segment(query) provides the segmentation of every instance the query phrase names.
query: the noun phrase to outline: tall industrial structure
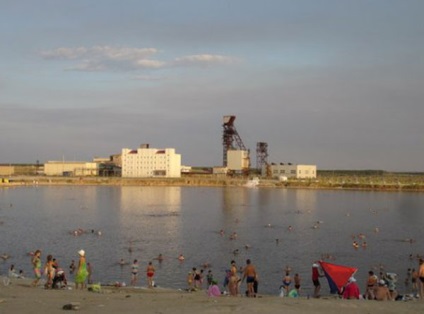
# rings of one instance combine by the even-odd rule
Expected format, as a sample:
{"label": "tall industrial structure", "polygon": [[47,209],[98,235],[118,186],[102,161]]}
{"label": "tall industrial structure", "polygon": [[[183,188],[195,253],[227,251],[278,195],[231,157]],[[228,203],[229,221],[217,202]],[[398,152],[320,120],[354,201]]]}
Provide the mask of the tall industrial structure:
{"label": "tall industrial structure", "polygon": [[[248,171],[250,166],[250,162],[249,151],[245,146],[235,127],[234,122],[237,117],[232,115],[230,116],[223,116],[223,134],[222,138],[223,148],[223,166],[229,168],[229,170],[240,170],[244,172]],[[233,168],[231,164],[235,165]],[[229,161],[229,155],[231,159]]]}
{"label": "tall industrial structure", "polygon": [[268,144],[264,142],[259,142],[257,143],[256,154],[256,167],[258,171],[262,171],[263,166],[267,166],[268,164]]}

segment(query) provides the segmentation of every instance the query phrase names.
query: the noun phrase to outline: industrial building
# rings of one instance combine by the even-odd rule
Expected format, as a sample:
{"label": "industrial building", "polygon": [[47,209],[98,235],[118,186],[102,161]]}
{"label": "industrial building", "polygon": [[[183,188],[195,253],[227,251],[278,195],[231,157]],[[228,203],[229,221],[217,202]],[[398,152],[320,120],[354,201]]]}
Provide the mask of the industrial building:
{"label": "industrial building", "polygon": [[126,148],[122,150],[121,158],[122,166],[122,177],[141,178],[161,177],[164,178],[176,178],[181,177],[181,155],[175,153],[175,148],[158,149],[149,147],[149,144],[142,144],[139,149],[132,150]]}
{"label": "industrial building", "polygon": [[270,173],[273,179],[274,178],[280,179],[283,178],[310,179],[315,179],[317,174],[317,169],[316,165],[294,165],[290,163],[285,164],[281,163],[277,164],[264,165],[262,168],[262,176],[266,176]]}
{"label": "industrial building", "polygon": [[99,172],[100,164],[95,162],[73,161],[49,161],[44,164],[44,174],[48,176],[98,176]]}

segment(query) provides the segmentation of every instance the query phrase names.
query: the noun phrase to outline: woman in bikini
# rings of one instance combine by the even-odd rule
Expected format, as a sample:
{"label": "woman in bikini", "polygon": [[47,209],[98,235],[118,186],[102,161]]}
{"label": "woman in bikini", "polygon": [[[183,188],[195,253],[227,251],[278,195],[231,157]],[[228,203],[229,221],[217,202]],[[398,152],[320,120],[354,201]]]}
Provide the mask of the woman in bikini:
{"label": "woman in bikini", "polygon": [[40,250],[36,250],[31,261],[33,268],[35,279],[32,283],[32,286],[36,287],[38,283],[41,278],[41,261],[40,256],[41,258],[41,252]]}

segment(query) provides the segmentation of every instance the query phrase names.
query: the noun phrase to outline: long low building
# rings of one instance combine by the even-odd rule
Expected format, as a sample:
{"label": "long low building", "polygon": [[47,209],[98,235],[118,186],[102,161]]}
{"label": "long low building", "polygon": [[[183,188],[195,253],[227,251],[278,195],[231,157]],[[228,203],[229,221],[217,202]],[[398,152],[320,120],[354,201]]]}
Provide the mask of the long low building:
{"label": "long low building", "polygon": [[61,161],[49,161],[44,164],[44,174],[48,176],[95,176],[99,175],[99,163],[91,162],[69,161],[71,162]]}
{"label": "long low building", "polygon": [[181,155],[175,153],[175,148],[158,149],[154,148],[150,148],[148,144],[144,144],[139,148],[134,150],[126,148],[122,150],[121,160],[122,164],[122,177],[144,178],[155,177],[176,178],[181,177]]}
{"label": "long low building", "polygon": [[[266,176],[269,172],[273,178],[278,178],[285,177],[289,178],[306,179],[315,179],[317,174],[317,169],[316,165],[294,165],[289,163],[287,164],[282,163],[278,164],[271,164],[267,166],[265,164],[262,169],[262,176]],[[267,170],[269,166],[268,171]]]}

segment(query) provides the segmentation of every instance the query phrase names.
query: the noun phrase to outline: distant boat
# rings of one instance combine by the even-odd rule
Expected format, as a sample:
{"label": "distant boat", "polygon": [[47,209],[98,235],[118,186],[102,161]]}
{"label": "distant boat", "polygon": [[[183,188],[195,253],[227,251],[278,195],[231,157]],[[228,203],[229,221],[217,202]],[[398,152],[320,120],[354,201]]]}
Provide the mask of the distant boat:
{"label": "distant boat", "polygon": [[258,186],[260,181],[258,177],[255,177],[255,178],[248,180],[246,184],[243,186],[248,187],[256,187]]}

